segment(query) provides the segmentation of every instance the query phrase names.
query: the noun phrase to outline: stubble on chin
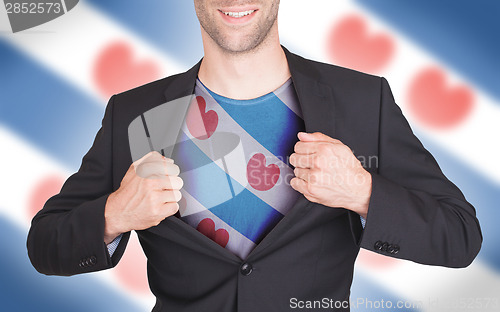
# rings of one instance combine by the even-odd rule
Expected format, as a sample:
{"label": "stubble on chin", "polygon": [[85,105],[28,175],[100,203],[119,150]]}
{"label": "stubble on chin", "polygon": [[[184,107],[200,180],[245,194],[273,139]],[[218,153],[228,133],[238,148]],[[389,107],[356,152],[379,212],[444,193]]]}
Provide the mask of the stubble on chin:
{"label": "stubble on chin", "polygon": [[231,39],[230,37],[223,34],[216,24],[216,17],[208,15],[206,8],[201,4],[197,13],[200,24],[203,29],[219,48],[225,53],[230,55],[255,52],[264,44],[277,20],[277,11],[279,3],[273,5],[269,15],[261,22],[255,25],[254,29],[250,31],[250,33],[244,37],[240,38],[236,41]]}

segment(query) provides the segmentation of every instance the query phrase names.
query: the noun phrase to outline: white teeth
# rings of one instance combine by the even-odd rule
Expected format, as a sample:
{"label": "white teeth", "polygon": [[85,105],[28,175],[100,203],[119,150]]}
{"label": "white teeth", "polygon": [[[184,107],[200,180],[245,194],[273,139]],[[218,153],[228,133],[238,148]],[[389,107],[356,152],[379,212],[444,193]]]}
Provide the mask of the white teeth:
{"label": "white teeth", "polygon": [[235,18],[240,18],[251,14],[256,11],[254,10],[247,10],[249,11],[237,12],[222,12],[226,15]]}

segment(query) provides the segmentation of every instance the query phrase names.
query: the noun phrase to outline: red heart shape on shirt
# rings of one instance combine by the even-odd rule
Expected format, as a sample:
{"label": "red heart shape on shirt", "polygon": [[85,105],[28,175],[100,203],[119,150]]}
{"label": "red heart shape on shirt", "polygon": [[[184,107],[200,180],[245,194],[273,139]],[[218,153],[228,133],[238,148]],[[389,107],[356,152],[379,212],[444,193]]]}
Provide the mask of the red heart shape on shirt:
{"label": "red heart shape on shirt", "polygon": [[218,125],[218,117],[217,113],[213,110],[206,111],[206,103],[205,99],[201,96],[197,96],[193,101],[189,107],[186,119],[186,123],[188,128],[191,135],[198,139],[203,140],[208,139],[215,131]]}
{"label": "red heart shape on shirt", "polygon": [[331,30],[328,52],[333,62],[338,63],[339,65],[355,69],[362,71],[374,73],[379,71],[386,65],[393,55],[394,49],[394,44],[391,38],[385,34],[370,35],[367,30],[367,26],[364,19],[358,16],[349,16],[344,19]]}
{"label": "red heart shape on shirt", "polygon": [[279,178],[280,174],[280,170],[277,165],[273,164],[266,166],[266,157],[261,153],[255,153],[249,161],[247,165],[247,179],[250,185],[255,189],[261,191],[266,191],[272,188],[277,182]]}
{"label": "red heart shape on shirt", "polygon": [[116,42],[107,46],[99,55],[95,63],[93,73],[95,83],[102,94],[106,97],[122,92],[141,85],[159,78],[159,71],[158,67],[154,62],[146,60],[139,62],[134,59],[132,48],[130,45],[124,42]]}
{"label": "red heart shape on shirt", "polygon": [[472,91],[465,86],[460,86],[450,87],[446,85],[446,78],[444,72],[437,68],[428,68],[419,73],[411,83],[409,91],[409,103],[411,111],[419,121],[429,126],[437,128],[444,128],[456,125],[465,119],[469,114],[473,106],[474,98]]}
{"label": "red heart shape on shirt", "polygon": [[215,224],[213,220],[209,218],[204,218],[206,219],[201,220],[197,227],[197,230],[206,236],[214,241],[222,247],[225,248],[229,240],[229,234],[226,229],[221,229],[215,230]]}

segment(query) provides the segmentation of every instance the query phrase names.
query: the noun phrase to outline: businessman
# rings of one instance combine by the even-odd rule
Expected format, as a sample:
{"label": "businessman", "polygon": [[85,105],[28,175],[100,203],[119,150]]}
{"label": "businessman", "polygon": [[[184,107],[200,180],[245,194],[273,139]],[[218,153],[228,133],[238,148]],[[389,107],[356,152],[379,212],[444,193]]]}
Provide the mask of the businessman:
{"label": "businessman", "polygon": [[[154,311],[293,311],[292,300],[312,301],[327,298],[333,303],[330,309],[347,310],[354,263],[360,247],[385,255],[425,264],[458,267],[469,266],[480,249],[482,237],[475,211],[456,186],[444,176],[435,160],[414,135],[394,100],[386,79],[304,59],[280,45],[277,21],[279,0],[194,0],[204,46],[204,58],[187,72],[166,78],[114,96],[110,99],[99,131],[79,170],[67,180],[59,194],[51,198],[34,218],[27,241],[29,257],[38,272],[54,275],[72,275],[112,268],[117,264],[125,249],[131,231],[136,230],[148,261],[149,286],[157,299]],[[153,116],[175,137],[173,151],[167,152],[154,142]],[[173,107],[173,102],[185,112],[178,128],[170,115],[156,113]],[[135,153],[135,138],[140,137],[152,147],[150,152]],[[141,125],[139,134],[131,131],[136,123]],[[376,159],[375,163],[362,160]],[[189,101],[176,101],[187,97]]]}

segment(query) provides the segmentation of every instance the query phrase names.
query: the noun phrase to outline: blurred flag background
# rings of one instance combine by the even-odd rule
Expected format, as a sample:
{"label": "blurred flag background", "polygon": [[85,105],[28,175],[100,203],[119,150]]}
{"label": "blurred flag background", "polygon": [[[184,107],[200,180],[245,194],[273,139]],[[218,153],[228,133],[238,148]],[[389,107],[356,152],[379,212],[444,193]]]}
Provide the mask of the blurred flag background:
{"label": "blurred flag background", "polygon": [[[192,1],[151,0],[147,1],[85,0],[62,17],[32,29],[12,34],[4,6],[0,8],[0,229],[0,311],[148,311],[154,306],[154,298],[147,287],[145,258],[134,235],[122,260],[114,270],[71,277],[49,277],[38,274],[29,263],[25,243],[30,220],[48,198],[58,192],[65,179],[78,169],[82,157],[90,147],[99,127],[108,98],[113,94],[188,69],[202,57],[201,37]],[[351,296],[353,311],[500,311],[500,246],[496,240],[500,238],[500,120],[500,1],[311,0],[283,0],[281,5],[279,20],[282,43],[292,51],[309,58],[348,67],[386,77],[400,106],[416,134],[436,158],[447,176],[460,187],[469,201],[476,207],[484,237],[483,247],[476,261],[466,269],[451,269],[418,265],[412,262],[392,259],[362,250],[358,259]]]}

